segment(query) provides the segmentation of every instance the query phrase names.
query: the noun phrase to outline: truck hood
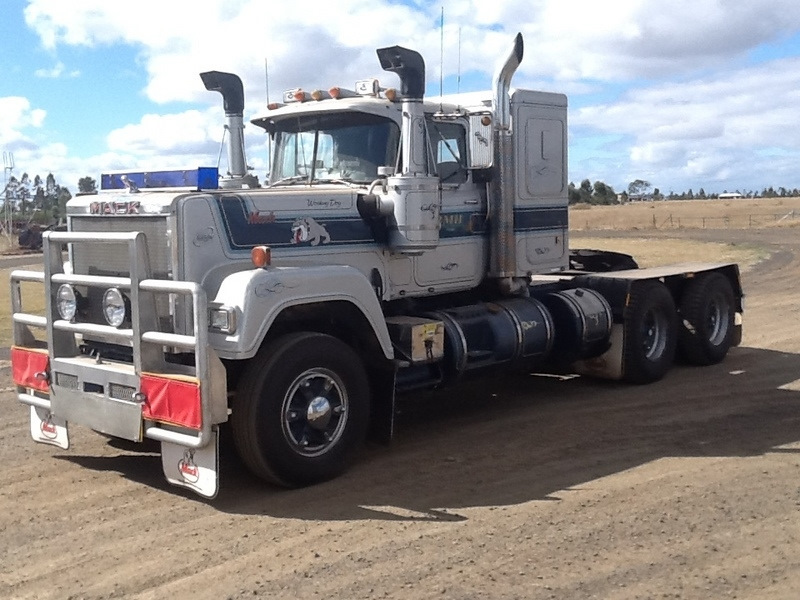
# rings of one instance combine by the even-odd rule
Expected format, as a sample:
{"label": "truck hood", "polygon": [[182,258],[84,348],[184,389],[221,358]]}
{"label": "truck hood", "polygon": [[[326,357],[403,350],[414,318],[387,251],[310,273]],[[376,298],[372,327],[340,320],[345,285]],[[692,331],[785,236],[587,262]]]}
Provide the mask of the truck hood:
{"label": "truck hood", "polygon": [[172,212],[174,203],[179,197],[186,196],[186,192],[177,193],[173,190],[168,191],[143,191],[139,193],[118,192],[112,191],[89,195],[73,197],[67,204],[67,216],[88,215],[150,215],[167,214]]}

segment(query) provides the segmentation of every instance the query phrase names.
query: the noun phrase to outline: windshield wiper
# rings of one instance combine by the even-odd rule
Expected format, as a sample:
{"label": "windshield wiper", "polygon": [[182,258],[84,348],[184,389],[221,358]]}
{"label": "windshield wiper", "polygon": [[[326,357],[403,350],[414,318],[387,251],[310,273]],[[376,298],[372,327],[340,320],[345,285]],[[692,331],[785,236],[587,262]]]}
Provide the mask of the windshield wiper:
{"label": "windshield wiper", "polygon": [[318,183],[324,183],[337,184],[344,185],[348,187],[359,187],[359,185],[352,181],[340,178],[335,178],[331,179],[315,179],[314,181]]}
{"label": "windshield wiper", "polygon": [[267,187],[271,187],[282,184],[292,184],[308,180],[308,175],[293,175],[295,176],[290,176],[279,179],[278,180],[267,185]]}

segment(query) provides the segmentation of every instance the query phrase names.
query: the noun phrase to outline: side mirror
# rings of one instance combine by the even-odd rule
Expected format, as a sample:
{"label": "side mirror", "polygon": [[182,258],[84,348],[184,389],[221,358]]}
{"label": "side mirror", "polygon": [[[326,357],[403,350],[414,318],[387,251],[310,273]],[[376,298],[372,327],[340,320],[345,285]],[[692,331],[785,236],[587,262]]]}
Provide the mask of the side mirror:
{"label": "side mirror", "polygon": [[493,135],[492,118],[491,113],[470,114],[469,118],[469,128],[468,139],[470,162],[469,169],[485,169],[491,167],[493,163]]}

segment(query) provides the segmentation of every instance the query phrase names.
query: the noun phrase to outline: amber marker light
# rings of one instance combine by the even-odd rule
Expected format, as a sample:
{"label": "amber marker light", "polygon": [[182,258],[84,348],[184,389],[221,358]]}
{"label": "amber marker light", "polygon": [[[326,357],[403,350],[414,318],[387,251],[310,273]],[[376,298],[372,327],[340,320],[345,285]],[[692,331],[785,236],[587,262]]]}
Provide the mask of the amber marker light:
{"label": "amber marker light", "polygon": [[490,117],[486,115],[481,118],[481,124],[484,126],[488,126],[492,123],[491,117]]}
{"label": "amber marker light", "polygon": [[341,96],[341,90],[339,87],[335,86],[329,89],[329,94],[332,99],[339,99]]}
{"label": "amber marker light", "polygon": [[393,88],[389,88],[385,90],[384,94],[387,99],[392,102],[394,102],[397,96],[397,91]]}
{"label": "amber marker light", "polygon": [[296,101],[300,102],[304,102],[305,98],[305,92],[301,89],[299,89],[294,92],[293,96]]}
{"label": "amber marker light", "polygon": [[267,246],[255,246],[251,251],[251,261],[256,268],[263,268],[271,265],[271,249]]}
{"label": "amber marker light", "polygon": [[320,90],[315,90],[311,92],[311,98],[316,101],[319,101],[323,99],[323,92]]}

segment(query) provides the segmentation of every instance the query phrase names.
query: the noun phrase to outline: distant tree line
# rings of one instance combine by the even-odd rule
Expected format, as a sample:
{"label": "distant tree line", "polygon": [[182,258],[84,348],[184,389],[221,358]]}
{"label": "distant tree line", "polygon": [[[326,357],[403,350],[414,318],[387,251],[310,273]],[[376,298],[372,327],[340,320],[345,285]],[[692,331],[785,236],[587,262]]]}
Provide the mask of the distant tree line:
{"label": "distant tree line", "polygon": [[651,201],[670,200],[693,200],[716,199],[723,195],[736,194],[744,198],[767,198],[800,197],[800,189],[781,187],[775,188],[771,186],[760,191],[736,189],[730,192],[726,189],[719,193],[708,193],[701,187],[696,193],[691,188],[687,191],[679,193],[672,191],[665,195],[661,190],[645,180],[637,179],[629,183],[627,190],[618,194],[611,186],[601,181],[596,181],[593,185],[589,179],[584,179],[577,187],[573,182],[569,183],[568,192],[569,204],[583,203],[588,204],[615,204],[643,200]]}
{"label": "distant tree line", "polygon": [[34,223],[48,225],[59,222],[66,216],[66,203],[72,196],[67,188],[58,184],[54,175],[50,172],[44,179],[37,175],[31,178],[28,173],[23,173],[20,179],[13,175],[8,179],[2,194],[4,214],[15,222]]}
{"label": "distant tree line", "polygon": [[589,179],[584,179],[578,188],[574,183],[570,182],[568,188],[568,192],[569,204],[583,203],[590,204],[618,204],[619,200],[617,194],[612,186],[608,185],[601,181],[596,181],[593,185]]}
{"label": "distant tree line", "polygon": [[[49,173],[44,179],[36,174],[32,179],[26,171],[18,178],[13,175],[8,179],[0,197],[4,218],[10,220],[14,228],[19,228],[34,224],[45,226],[62,223],[66,216],[66,202],[73,197],[68,188],[59,184],[53,174]],[[78,184],[79,193],[89,194],[98,192],[95,179],[87,176],[79,179]]]}
{"label": "distant tree line", "polygon": [[92,194],[97,193],[96,180],[89,176],[86,176],[79,179],[78,184],[78,190],[79,194]]}

